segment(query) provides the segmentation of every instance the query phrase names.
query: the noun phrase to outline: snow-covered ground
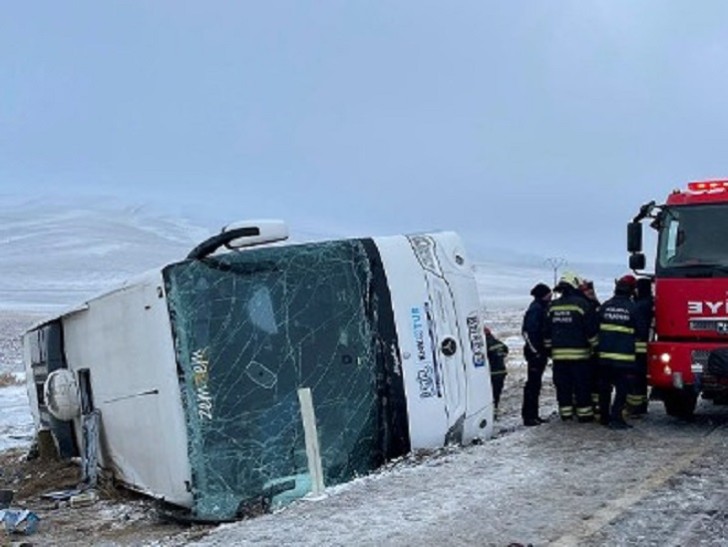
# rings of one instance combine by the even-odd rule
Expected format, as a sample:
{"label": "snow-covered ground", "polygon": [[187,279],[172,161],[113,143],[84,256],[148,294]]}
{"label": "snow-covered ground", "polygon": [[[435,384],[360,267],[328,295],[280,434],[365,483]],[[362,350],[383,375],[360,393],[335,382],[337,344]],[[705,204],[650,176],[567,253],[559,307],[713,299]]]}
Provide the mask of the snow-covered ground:
{"label": "snow-covered ground", "polygon": [[[327,490],[321,499],[301,500],[272,514],[214,527],[183,527],[159,524],[148,507],[131,501],[103,501],[92,507],[74,509],[65,505],[40,509],[41,525],[32,542],[45,545],[266,545],[493,545],[641,545],[659,546],[724,545],[728,529],[728,460],[724,457],[728,444],[728,411],[702,402],[695,423],[682,423],[666,416],[659,402],[652,403],[648,417],[635,422],[633,431],[611,431],[596,424],[563,423],[555,418],[555,400],[550,371],[546,369],[540,415],[552,417],[550,422],[532,429],[520,425],[520,405],[525,373],[518,333],[521,311],[519,307],[491,309],[487,312],[490,322],[511,348],[506,383],[493,439],[480,445],[447,448],[425,455],[414,455],[392,463],[376,473]],[[14,443],[26,443],[31,429],[22,386],[0,389],[0,431]]]}
{"label": "snow-covered ground", "polygon": [[33,437],[33,425],[28,404],[28,399],[24,379],[20,333],[42,316],[33,314],[5,312],[0,311],[0,377],[6,380],[2,383],[18,383],[0,388],[0,451],[19,446],[29,446]]}
{"label": "snow-covered ground", "polygon": [[[33,424],[29,409],[27,392],[24,384],[0,388],[0,435],[0,451],[19,446],[29,446],[33,438]],[[20,377],[19,382],[24,378]]]}

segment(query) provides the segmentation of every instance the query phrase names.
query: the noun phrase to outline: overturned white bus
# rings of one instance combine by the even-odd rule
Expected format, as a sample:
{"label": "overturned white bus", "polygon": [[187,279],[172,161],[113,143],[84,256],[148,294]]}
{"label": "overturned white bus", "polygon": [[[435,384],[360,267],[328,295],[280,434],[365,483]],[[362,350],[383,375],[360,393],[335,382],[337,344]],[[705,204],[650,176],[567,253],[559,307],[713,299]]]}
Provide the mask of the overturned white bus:
{"label": "overturned white bus", "polygon": [[476,282],[459,237],[451,232],[293,244],[263,245],[287,237],[284,224],[263,220],[227,229],[194,249],[186,259],[148,273],[63,314],[36,325],[24,335],[28,390],[37,428],[51,430],[62,456],[84,455],[84,416],[94,411],[99,418],[98,464],[131,488],[189,510],[192,519],[223,520],[303,496],[319,483],[327,486],[350,480],[410,451],[488,438],[492,430],[493,409]]}

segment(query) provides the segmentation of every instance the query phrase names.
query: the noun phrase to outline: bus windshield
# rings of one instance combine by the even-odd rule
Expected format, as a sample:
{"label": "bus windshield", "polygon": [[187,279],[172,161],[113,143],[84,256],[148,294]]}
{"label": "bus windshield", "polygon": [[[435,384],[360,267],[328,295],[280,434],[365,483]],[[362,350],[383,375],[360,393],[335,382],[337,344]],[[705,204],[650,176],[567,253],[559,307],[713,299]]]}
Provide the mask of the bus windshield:
{"label": "bus windshield", "polygon": [[704,270],[714,276],[716,272],[726,272],[728,268],[728,241],[725,234],[728,233],[728,204],[712,204],[710,205],[696,205],[665,208],[660,219],[657,265],[662,274],[671,273],[679,274],[681,270],[691,269]]}
{"label": "bus windshield", "polygon": [[396,337],[388,286],[376,248],[370,240],[344,240],[332,242],[254,249],[174,264],[164,270],[186,417],[195,515],[207,518],[229,519],[265,505],[297,498],[309,492],[310,480],[297,389],[307,387],[312,390],[325,485],[337,484],[374,469],[386,460],[409,451],[403,383],[395,369]]}

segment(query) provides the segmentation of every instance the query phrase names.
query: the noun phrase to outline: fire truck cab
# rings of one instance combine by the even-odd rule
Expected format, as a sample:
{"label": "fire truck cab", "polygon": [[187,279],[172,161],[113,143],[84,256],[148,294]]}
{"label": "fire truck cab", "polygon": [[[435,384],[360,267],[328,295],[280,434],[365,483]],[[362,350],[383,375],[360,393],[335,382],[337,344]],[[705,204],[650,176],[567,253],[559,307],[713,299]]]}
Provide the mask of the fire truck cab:
{"label": "fire truck cab", "polygon": [[[653,201],[643,206],[628,227],[628,250],[631,254],[630,266],[636,273],[652,276],[655,303],[653,328],[647,351],[648,379],[654,394],[663,400],[668,414],[687,419],[693,414],[699,395],[720,404],[728,404],[728,237],[728,179],[688,183],[686,190],[674,190],[661,206]],[[642,250],[642,223],[646,219],[650,219],[650,226],[657,231],[657,245],[653,274],[643,274],[646,260]]]}

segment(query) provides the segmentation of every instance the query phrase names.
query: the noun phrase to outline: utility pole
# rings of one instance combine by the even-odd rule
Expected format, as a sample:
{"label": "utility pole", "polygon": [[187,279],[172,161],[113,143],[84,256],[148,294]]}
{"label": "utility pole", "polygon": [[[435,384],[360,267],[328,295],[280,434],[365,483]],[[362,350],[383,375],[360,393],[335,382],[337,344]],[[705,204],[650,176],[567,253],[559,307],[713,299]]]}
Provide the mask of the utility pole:
{"label": "utility pole", "polygon": [[550,257],[543,262],[553,270],[553,286],[555,287],[557,283],[558,275],[559,268],[568,264],[567,260],[562,257]]}

